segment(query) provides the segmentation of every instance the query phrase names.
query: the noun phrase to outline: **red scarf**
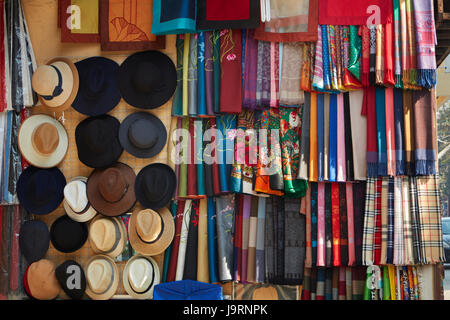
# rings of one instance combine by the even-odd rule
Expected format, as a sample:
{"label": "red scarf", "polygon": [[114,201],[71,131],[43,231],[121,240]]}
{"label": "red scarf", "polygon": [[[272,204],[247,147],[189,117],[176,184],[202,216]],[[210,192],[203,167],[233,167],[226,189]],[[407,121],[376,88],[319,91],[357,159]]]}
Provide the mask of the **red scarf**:
{"label": "red scarf", "polygon": [[340,212],[339,185],[338,183],[332,183],[331,185],[332,219],[332,227],[333,249],[333,266],[341,266],[340,251]]}
{"label": "red scarf", "polygon": [[[369,21],[373,24],[385,24],[388,22],[388,18],[393,12],[392,0],[360,0],[356,1],[352,0],[319,0],[319,24],[324,25],[366,25]],[[373,7],[379,7],[380,21],[372,21],[374,20],[369,18],[375,15],[374,11],[370,10]]]}

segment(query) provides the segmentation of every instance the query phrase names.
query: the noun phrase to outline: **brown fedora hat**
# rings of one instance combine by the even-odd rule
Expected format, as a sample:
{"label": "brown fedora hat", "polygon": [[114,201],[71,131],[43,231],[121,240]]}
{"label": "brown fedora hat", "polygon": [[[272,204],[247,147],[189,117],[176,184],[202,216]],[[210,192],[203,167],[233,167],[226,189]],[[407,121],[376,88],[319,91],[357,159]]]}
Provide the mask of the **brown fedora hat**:
{"label": "brown fedora hat", "polygon": [[88,199],[97,212],[107,216],[118,216],[128,212],[133,208],[136,202],[134,187],[136,175],[133,169],[129,165],[118,162],[107,168],[103,169],[95,169],[90,176],[87,183],[87,193]]}
{"label": "brown fedora hat", "polygon": [[79,84],[79,75],[75,65],[70,59],[59,57],[51,60],[46,64],[39,66],[33,74],[32,79],[32,85],[33,89],[38,95],[40,102],[49,110],[53,112],[60,112],[69,108],[75,99],[78,92]]}
{"label": "brown fedora hat", "polygon": [[89,228],[89,242],[93,251],[97,254],[103,254],[114,258],[121,254],[125,248],[127,240],[127,233],[126,228],[121,218],[117,217],[106,217],[98,214],[90,223]]}
{"label": "brown fedora hat", "polygon": [[131,215],[128,226],[129,241],[134,250],[135,250],[143,255],[152,256],[160,254],[169,246],[173,239],[175,230],[174,221],[171,212],[165,207],[156,211],[149,209],[142,210],[134,213]]}
{"label": "brown fedora hat", "polygon": [[24,279],[24,284],[26,292],[33,298],[40,300],[52,300],[58,296],[61,288],[55,274],[55,266],[53,262],[46,259],[42,259],[33,263],[26,269]]}

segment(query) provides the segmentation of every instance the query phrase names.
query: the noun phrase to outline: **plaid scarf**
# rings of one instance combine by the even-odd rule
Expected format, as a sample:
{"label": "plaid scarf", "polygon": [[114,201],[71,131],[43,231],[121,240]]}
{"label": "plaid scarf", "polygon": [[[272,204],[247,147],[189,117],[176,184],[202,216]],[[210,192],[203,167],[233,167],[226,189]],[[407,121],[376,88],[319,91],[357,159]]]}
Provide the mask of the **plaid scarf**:
{"label": "plaid scarf", "polygon": [[416,177],[410,177],[409,181],[410,189],[410,201],[409,205],[412,222],[411,224],[412,230],[413,247],[414,263],[419,263],[422,261],[421,252],[422,254],[420,231],[420,219],[418,203],[417,192],[417,181]]}
{"label": "plaid scarf", "polygon": [[382,178],[381,193],[381,230],[382,228],[381,237],[382,235],[381,242],[381,251],[380,264],[382,265],[386,264],[387,256],[388,229],[388,188],[389,178],[385,177]]}
{"label": "plaid scarf", "polygon": [[381,195],[382,179],[376,179],[375,186],[375,206],[374,229],[374,233],[373,256],[373,260],[375,264],[379,265],[381,261],[381,257],[382,235],[381,210]]}
{"label": "plaid scarf", "polygon": [[366,191],[364,217],[363,237],[362,248],[362,264],[368,266],[375,264],[373,258],[374,256],[373,252],[374,246],[374,231],[376,211],[376,193],[375,189],[376,185],[376,179],[374,178],[368,177],[366,185]]}
{"label": "plaid scarf", "polygon": [[413,242],[412,227],[412,223],[410,207],[410,192],[409,177],[402,177],[402,200],[403,222],[403,230],[404,252],[404,261],[403,259],[404,264],[414,264]]}
{"label": "plaid scarf", "polygon": [[413,1],[414,11],[415,30],[417,39],[416,43],[418,56],[417,59],[417,65],[418,69],[417,74],[417,84],[426,88],[432,88],[436,83],[436,68],[435,45],[437,41],[435,27],[433,1],[431,0],[408,0]]}
{"label": "plaid scarf", "polygon": [[386,251],[386,264],[393,264],[394,240],[394,221],[395,217],[394,206],[394,178],[390,177],[388,178],[387,195],[387,237],[386,242],[387,240]]}
{"label": "plaid scarf", "polygon": [[402,201],[403,203],[402,186],[402,177],[395,177],[394,180],[394,242],[393,265],[400,265],[404,264],[404,231]]}

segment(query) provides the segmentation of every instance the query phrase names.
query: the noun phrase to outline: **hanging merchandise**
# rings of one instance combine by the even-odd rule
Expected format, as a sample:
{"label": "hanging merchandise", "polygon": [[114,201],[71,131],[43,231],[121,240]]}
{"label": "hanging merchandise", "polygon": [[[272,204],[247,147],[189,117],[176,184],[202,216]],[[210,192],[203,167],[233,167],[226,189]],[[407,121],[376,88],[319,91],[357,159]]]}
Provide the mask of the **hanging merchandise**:
{"label": "hanging merchandise", "polygon": [[153,0],[153,9],[152,34],[158,35],[194,33],[196,32],[196,6],[197,0],[175,1]]}
{"label": "hanging merchandise", "polygon": [[61,42],[66,43],[100,43],[99,24],[99,0],[58,0],[58,13],[59,17],[58,21],[58,25],[61,29]]}

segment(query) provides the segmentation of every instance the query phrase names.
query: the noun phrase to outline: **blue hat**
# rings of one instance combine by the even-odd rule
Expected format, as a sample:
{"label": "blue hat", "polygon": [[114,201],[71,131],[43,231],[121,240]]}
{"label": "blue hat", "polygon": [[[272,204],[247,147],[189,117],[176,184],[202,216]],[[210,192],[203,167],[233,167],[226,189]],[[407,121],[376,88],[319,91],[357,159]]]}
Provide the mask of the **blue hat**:
{"label": "blue hat", "polygon": [[19,247],[21,252],[29,264],[38,261],[44,257],[49,247],[50,237],[49,231],[47,226],[44,222],[37,220],[31,220],[22,224],[20,231],[19,238]]}
{"label": "blue hat", "polygon": [[75,63],[79,76],[79,87],[77,95],[72,105],[75,110],[83,114],[91,116],[96,116],[105,114],[110,111],[120,102],[121,96],[116,80],[116,77],[120,66],[113,60],[102,57],[91,57]]}
{"label": "blue hat", "polygon": [[29,213],[37,215],[43,215],[48,214],[55,210],[60,204],[64,197],[63,191],[66,184],[66,180],[62,172],[57,168],[43,169],[37,168],[33,166],[29,166],[26,170],[23,171],[18,180],[16,190],[18,198],[20,203]]}
{"label": "blue hat", "polygon": [[222,286],[218,285],[212,284],[191,280],[181,280],[183,281],[168,282],[159,284],[155,286],[153,294],[153,300],[223,300]]}

